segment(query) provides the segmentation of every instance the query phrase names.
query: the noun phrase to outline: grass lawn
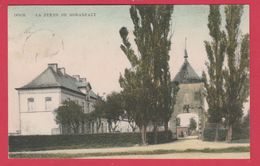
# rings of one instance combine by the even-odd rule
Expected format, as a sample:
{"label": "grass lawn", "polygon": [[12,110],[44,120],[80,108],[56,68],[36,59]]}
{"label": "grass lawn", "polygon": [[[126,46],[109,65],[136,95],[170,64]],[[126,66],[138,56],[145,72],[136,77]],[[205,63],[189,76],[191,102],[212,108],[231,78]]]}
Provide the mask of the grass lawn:
{"label": "grass lawn", "polygon": [[90,153],[78,153],[74,154],[62,153],[25,153],[9,154],[9,158],[76,158],[91,157],[110,156],[132,155],[153,155],[162,154],[181,153],[193,153],[197,152],[206,153],[232,153],[249,152],[251,147],[247,146],[245,147],[233,147],[218,149],[212,149],[208,148],[202,149],[196,149],[176,150],[161,150],[145,151],[117,152],[110,152]]}
{"label": "grass lawn", "polygon": [[56,150],[73,149],[83,149],[98,148],[102,148],[119,147],[131,147],[135,145],[135,144],[130,143],[126,143],[122,144],[121,143],[115,144],[105,144],[99,143],[101,144],[87,144],[71,145],[53,146],[31,147],[25,148],[27,147],[20,148],[14,149],[16,148],[9,149],[9,152],[17,152],[30,151],[34,151],[51,150]]}

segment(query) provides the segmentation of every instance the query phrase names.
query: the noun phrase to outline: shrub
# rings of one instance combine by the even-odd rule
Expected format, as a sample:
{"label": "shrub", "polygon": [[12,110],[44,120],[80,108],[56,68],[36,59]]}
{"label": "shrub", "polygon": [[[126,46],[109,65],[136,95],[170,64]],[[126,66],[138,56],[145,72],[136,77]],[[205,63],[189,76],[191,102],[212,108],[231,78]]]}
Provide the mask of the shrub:
{"label": "shrub", "polygon": [[233,140],[248,139],[249,139],[250,135],[250,128],[234,128],[233,131]]}
{"label": "shrub", "polygon": [[[157,132],[157,142],[160,143],[166,143],[172,141],[172,133],[169,129],[168,131],[165,131]],[[147,140],[148,144],[155,144],[154,135],[154,133],[152,132],[148,132],[147,135]]]}
{"label": "shrub", "polygon": [[[23,151],[44,150],[61,149],[84,148],[97,148],[106,147],[127,146],[131,146],[141,143],[141,138],[140,133],[104,133],[100,134],[96,134],[74,135],[43,135],[21,136],[9,136],[9,151]],[[163,143],[172,141],[171,132],[158,132],[158,143]],[[153,143],[153,133],[147,133],[147,140],[149,144]]]}
{"label": "shrub", "polygon": [[[206,141],[214,141],[215,137],[215,132],[217,131],[213,128],[206,128],[208,129],[204,129],[203,136],[203,140]],[[218,141],[225,141],[226,135],[227,130],[225,129],[219,129],[218,132]]]}
{"label": "shrub", "polygon": [[[248,140],[249,138],[249,128],[234,128],[233,131],[232,136],[232,140],[236,141],[237,140]],[[215,129],[213,128],[206,128],[208,129],[204,129],[203,135],[204,141],[214,141],[215,135]],[[219,134],[218,141],[225,141],[226,137],[227,131],[226,129],[219,129]]]}

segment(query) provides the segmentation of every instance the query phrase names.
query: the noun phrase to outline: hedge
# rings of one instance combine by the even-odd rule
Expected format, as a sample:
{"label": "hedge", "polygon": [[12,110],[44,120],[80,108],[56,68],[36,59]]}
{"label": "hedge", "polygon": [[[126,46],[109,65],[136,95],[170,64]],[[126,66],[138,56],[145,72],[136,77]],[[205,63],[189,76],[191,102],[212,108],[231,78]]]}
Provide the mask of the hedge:
{"label": "hedge", "polygon": [[250,138],[250,128],[245,128],[241,129],[239,128],[234,128],[233,131],[233,140],[248,139]]}
{"label": "hedge", "polygon": [[[132,146],[141,143],[141,137],[140,133],[104,133],[100,134],[95,134],[73,135],[42,135],[20,136],[9,136],[9,152],[16,151],[27,151],[42,150],[63,149],[86,148],[98,148],[105,147],[128,146]],[[169,131],[165,132],[158,132],[158,136],[157,143],[164,143],[172,141],[172,133]],[[153,133],[147,133],[147,141],[150,145],[154,143],[154,138]]]}
{"label": "hedge", "polygon": [[[157,134],[157,143],[165,143],[173,141],[172,138],[172,133],[169,129],[169,131],[157,132],[158,136]],[[147,135],[147,140],[148,144],[155,144],[155,139],[154,141],[155,136],[154,138],[154,133],[152,132],[148,132]]]}
{"label": "hedge", "polygon": [[[204,129],[203,134],[203,140],[206,141],[214,141],[215,137],[215,134],[216,130],[211,128],[207,128],[209,129]],[[219,129],[218,132],[218,141],[225,141],[226,135],[226,131],[227,133],[226,129]]]}
{"label": "hedge", "polygon": [[[249,131],[250,133],[249,128],[234,128],[233,131],[232,136],[232,140],[236,140],[247,139],[249,140],[249,134],[250,136]],[[215,135],[215,129],[213,128],[206,128],[208,129],[204,129],[203,136],[203,140],[206,141],[214,141]],[[218,141],[225,141],[226,137],[227,131],[226,129],[218,129],[219,133],[217,134],[219,134]]]}

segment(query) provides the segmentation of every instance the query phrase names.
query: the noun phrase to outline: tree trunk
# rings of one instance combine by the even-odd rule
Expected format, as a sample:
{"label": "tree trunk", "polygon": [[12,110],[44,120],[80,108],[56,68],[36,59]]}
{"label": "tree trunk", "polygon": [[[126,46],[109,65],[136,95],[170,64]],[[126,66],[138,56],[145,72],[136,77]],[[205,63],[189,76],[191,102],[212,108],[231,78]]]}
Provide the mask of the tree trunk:
{"label": "tree trunk", "polygon": [[81,124],[83,125],[81,126],[82,130],[81,133],[84,134],[85,134],[85,122],[83,120]]}
{"label": "tree trunk", "polygon": [[146,126],[144,126],[144,140],[145,144],[143,145],[147,145],[147,139]]}
{"label": "tree trunk", "polygon": [[64,129],[66,129],[66,125],[64,124],[62,124],[60,129],[61,133],[62,134],[66,134],[66,130]]}
{"label": "tree trunk", "polygon": [[75,124],[75,126],[73,126],[73,134],[78,134],[78,128]]}
{"label": "tree trunk", "polygon": [[96,123],[96,133],[99,133],[99,130],[98,123]]}
{"label": "tree trunk", "polygon": [[165,122],[164,125],[164,130],[167,131],[168,131],[169,127],[168,129],[168,122]]}
{"label": "tree trunk", "polygon": [[158,135],[157,128],[158,130],[157,123],[154,123],[153,134],[153,143],[156,144],[158,143]]}
{"label": "tree trunk", "polygon": [[228,125],[228,129],[226,138],[226,142],[231,143],[232,141],[232,129],[233,129],[232,125]]}
{"label": "tree trunk", "polygon": [[142,124],[141,131],[142,145],[146,145],[146,127],[143,125]]}
{"label": "tree trunk", "polygon": [[217,123],[216,126],[215,132],[215,136],[214,141],[217,142],[218,141],[219,133],[219,123]]}
{"label": "tree trunk", "polygon": [[135,132],[136,128],[135,124],[129,121],[130,122],[128,122],[131,128],[132,128],[132,132]]}
{"label": "tree trunk", "polygon": [[112,124],[109,120],[108,123],[108,128],[110,134],[112,131]]}
{"label": "tree trunk", "polygon": [[135,127],[131,125],[130,126],[132,130],[132,132],[135,132]]}
{"label": "tree trunk", "polygon": [[135,126],[131,126],[132,130],[132,132],[135,132],[136,128]]}

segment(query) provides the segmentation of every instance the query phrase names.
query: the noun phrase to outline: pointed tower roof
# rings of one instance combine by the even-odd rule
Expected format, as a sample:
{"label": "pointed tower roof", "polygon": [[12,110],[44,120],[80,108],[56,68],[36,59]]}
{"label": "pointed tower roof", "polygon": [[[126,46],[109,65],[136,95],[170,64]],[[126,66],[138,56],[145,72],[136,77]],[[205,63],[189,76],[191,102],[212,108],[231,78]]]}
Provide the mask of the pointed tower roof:
{"label": "pointed tower roof", "polygon": [[185,42],[184,59],[185,59],[183,64],[181,68],[174,78],[173,81],[174,82],[181,83],[179,84],[192,83],[197,83],[202,82],[202,80],[197,74],[192,67],[188,61],[188,54],[186,48],[186,40],[185,38]]}

